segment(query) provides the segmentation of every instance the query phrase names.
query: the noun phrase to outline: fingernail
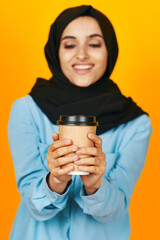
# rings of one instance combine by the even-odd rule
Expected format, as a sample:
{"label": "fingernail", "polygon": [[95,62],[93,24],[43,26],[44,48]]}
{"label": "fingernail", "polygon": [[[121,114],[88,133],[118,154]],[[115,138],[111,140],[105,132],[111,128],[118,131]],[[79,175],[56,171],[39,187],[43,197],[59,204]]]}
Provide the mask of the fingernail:
{"label": "fingernail", "polygon": [[79,154],[83,151],[79,150],[77,151],[75,152]]}
{"label": "fingernail", "polygon": [[57,136],[57,133],[53,133],[52,137],[55,136]]}
{"label": "fingernail", "polygon": [[71,170],[73,169],[73,166],[69,166],[68,169]]}
{"label": "fingernail", "polygon": [[87,135],[91,138],[95,137],[94,136],[94,134],[90,133]]}
{"label": "fingernail", "polygon": [[71,142],[71,140],[70,139],[66,139],[65,142],[66,144],[70,144]]}
{"label": "fingernail", "polygon": [[80,160],[76,161],[73,163],[78,165],[79,163],[80,165]]}
{"label": "fingernail", "polygon": [[78,158],[78,156],[77,155],[73,155],[72,159],[73,157],[73,160],[77,160]]}
{"label": "fingernail", "polygon": [[77,146],[75,145],[73,145],[72,148],[73,151],[76,151],[77,150]]}

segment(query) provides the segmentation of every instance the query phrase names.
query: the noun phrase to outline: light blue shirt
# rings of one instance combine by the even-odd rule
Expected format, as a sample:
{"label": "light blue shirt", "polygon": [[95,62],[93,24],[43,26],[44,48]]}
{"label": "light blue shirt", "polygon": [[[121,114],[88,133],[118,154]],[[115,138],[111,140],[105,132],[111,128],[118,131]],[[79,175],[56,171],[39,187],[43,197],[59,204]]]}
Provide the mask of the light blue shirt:
{"label": "light blue shirt", "polygon": [[13,105],[8,126],[9,142],[15,168],[15,172],[18,189],[21,195],[21,201],[15,219],[10,236],[9,240],[80,240],[84,239],[89,240],[128,240],[130,235],[130,224],[128,208],[130,203],[130,199],[145,163],[149,140],[152,130],[150,119],[145,114],[129,122],[112,129],[100,135],[103,142],[103,151],[106,155],[106,163],[107,161],[106,171],[102,178],[101,185],[98,191],[92,195],[86,195],[80,176],[73,176],[72,181],[68,186],[64,194],[60,195],[50,190],[46,181],[46,177],[49,172],[48,166],[46,158],[48,148],[52,142],[52,134],[58,131],[58,126],[51,123],[47,117],[34,102],[31,96],[27,95],[26,97],[16,100]]}

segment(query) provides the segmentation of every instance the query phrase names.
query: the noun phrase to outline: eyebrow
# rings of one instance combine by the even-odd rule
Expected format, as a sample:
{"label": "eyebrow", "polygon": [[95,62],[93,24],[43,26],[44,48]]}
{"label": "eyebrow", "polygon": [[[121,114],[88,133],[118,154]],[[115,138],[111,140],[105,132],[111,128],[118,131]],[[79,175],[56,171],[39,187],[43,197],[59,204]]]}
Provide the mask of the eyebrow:
{"label": "eyebrow", "polygon": [[[103,36],[99,34],[95,33],[96,34],[92,34],[86,37],[89,38],[99,37],[103,38]],[[76,37],[74,36],[66,36],[62,38],[61,41],[67,39],[76,39]]]}

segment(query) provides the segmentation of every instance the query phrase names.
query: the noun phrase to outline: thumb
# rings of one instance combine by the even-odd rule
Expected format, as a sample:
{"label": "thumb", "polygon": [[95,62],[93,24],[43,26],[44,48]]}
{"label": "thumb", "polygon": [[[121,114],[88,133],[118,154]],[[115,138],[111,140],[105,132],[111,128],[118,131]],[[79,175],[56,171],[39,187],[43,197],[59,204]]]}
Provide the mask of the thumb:
{"label": "thumb", "polygon": [[52,137],[53,141],[58,140],[59,140],[59,134],[57,133],[53,133]]}

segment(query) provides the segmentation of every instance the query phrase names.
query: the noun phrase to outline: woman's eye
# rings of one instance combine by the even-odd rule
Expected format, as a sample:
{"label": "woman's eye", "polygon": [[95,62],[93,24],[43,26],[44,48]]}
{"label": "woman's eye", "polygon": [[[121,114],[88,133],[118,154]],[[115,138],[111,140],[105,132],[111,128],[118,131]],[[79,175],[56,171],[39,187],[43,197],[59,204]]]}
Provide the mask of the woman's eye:
{"label": "woman's eye", "polygon": [[89,46],[96,48],[97,47],[101,47],[101,44],[89,44]]}
{"label": "woman's eye", "polygon": [[67,49],[70,49],[75,47],[75,45],[65,45],[66,50]]}
{"label": "woman's eye", "polygon": [[[72,44],[70,45],[65,45],[64,48],[67,49],[71,49],[75,47],[77,45]],[[94,48],[102,47],[101,46],[101,44],[90,44],[88,45]]]}

